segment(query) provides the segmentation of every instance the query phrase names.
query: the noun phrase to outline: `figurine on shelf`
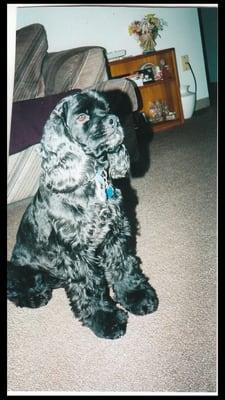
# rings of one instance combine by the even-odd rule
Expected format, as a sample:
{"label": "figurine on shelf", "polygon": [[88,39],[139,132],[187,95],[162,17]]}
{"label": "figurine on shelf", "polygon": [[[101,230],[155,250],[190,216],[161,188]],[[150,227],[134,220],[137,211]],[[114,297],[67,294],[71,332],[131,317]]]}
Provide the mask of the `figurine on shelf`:
{"label": "figurine on shelf", "polygon": [[169,113],[169,109],[167,104],[166,101],[162,101],[161,106],[162,111],[163,119],[166,119],[166,117]]}
{"label": "figurine on shelf", "polygon": [[160,68],[161,67],[157,65],[155,66],[154,75],[154,79],[157,80],[161,80],[163,77],[162,72]]}
{"label": "figurine on shelf", "polygon": [[154,122],[159,122],[163,120],[162,109],[161,104],[159,100],[156,100],[150,104],[149,113],[150,121]]}
{"label": "figurine on shelf", "polygon": [[155,102],[153,102],[150,104],[149,113],[149,118],[151,122],[155,122],[156,119],[157,111],[156,107]]}
{"label": "figurine on shelf", "polygon": [[166,116],[166,120],[175,120],[176,118],[176,112],[168,112],[170,113]]}
{"label": "figurine on shelf", "polygon": [[163,79],[167,79],[171,78],[171,73],[168,65],[164,65],[163,69],[162,70],[162,75]]}
{"label": "figurine on shelf", "polygon": [[165,59],[161,59],[159,63],[160,71],[161,69],[162,79],[167,79],[171,77],[170,68],[169,70],[169,65],[166,64],[166,60]]}

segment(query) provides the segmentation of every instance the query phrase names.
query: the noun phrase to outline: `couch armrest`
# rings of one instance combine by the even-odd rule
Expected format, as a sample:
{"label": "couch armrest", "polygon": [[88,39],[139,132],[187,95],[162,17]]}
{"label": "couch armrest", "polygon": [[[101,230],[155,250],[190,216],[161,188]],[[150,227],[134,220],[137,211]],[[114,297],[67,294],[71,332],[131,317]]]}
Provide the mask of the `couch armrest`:
{"label": "couch armrest", "polygon": [[136,86],[131,80],[124,78],[117,78],[111,79],[103,82],[99,82],[86,89],[94,89],[99,91],[104,92],[111,106],[112,110],[117,113],[128,113],[132,112],[137,111],[139,107],[138,96]]}
{"label": "couch armrest", "polygon": [[82,90],[89,86],[97,84],[97,82],[107,80],[108,76],[106,68],[105,50],[101,47],[92,46],[90,47],[81,47],[47,54],[44,60],[42,72],[44,77],[45,87],[45,95],[50,95],[75,89],[80,89]]}

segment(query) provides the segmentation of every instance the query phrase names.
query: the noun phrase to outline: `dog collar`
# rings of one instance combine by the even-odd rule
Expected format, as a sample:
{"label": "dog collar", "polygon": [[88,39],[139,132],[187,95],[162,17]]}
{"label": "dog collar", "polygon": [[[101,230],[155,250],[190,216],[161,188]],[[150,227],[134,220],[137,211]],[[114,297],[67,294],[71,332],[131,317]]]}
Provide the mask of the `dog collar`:
{"label": "dog collar", "polygon": [[104,201],[113,198],[115,191],[111,181],[108,177],[108,175],[106,170],[103,170],[96,173],[96,178],[97,194],[100,199]]}

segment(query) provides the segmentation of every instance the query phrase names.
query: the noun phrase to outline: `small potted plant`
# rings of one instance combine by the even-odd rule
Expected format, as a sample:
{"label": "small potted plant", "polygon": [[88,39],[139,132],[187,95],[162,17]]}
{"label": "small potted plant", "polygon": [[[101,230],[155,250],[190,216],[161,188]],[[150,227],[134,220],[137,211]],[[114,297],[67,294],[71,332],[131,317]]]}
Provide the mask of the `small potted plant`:
{"label": "small potted plant", "polygon": [[159,18],[154,15],[156,14],[146,14],[141,21],[133,21],[128,27],[129,36],[130,35],[134,35],[139,44],[143,50],[144,54],[145,53],[151,52],[155,50],[156,43],[156,39],[158,36],[161,37],[158,31],[162,31],[167,24],[164,20]]}

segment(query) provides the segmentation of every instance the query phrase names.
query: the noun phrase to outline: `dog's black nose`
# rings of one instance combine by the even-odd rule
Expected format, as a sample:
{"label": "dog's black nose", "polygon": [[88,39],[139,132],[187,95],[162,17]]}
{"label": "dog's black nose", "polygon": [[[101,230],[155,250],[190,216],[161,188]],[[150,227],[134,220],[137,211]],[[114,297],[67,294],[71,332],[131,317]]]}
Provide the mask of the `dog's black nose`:
{"label": "dog's black nose", "polygon": [[115,117],[117,116],[111,114],[111,115],[108,116],[108,124],[112,127],[117,127],[119,123],[118,117]]}

